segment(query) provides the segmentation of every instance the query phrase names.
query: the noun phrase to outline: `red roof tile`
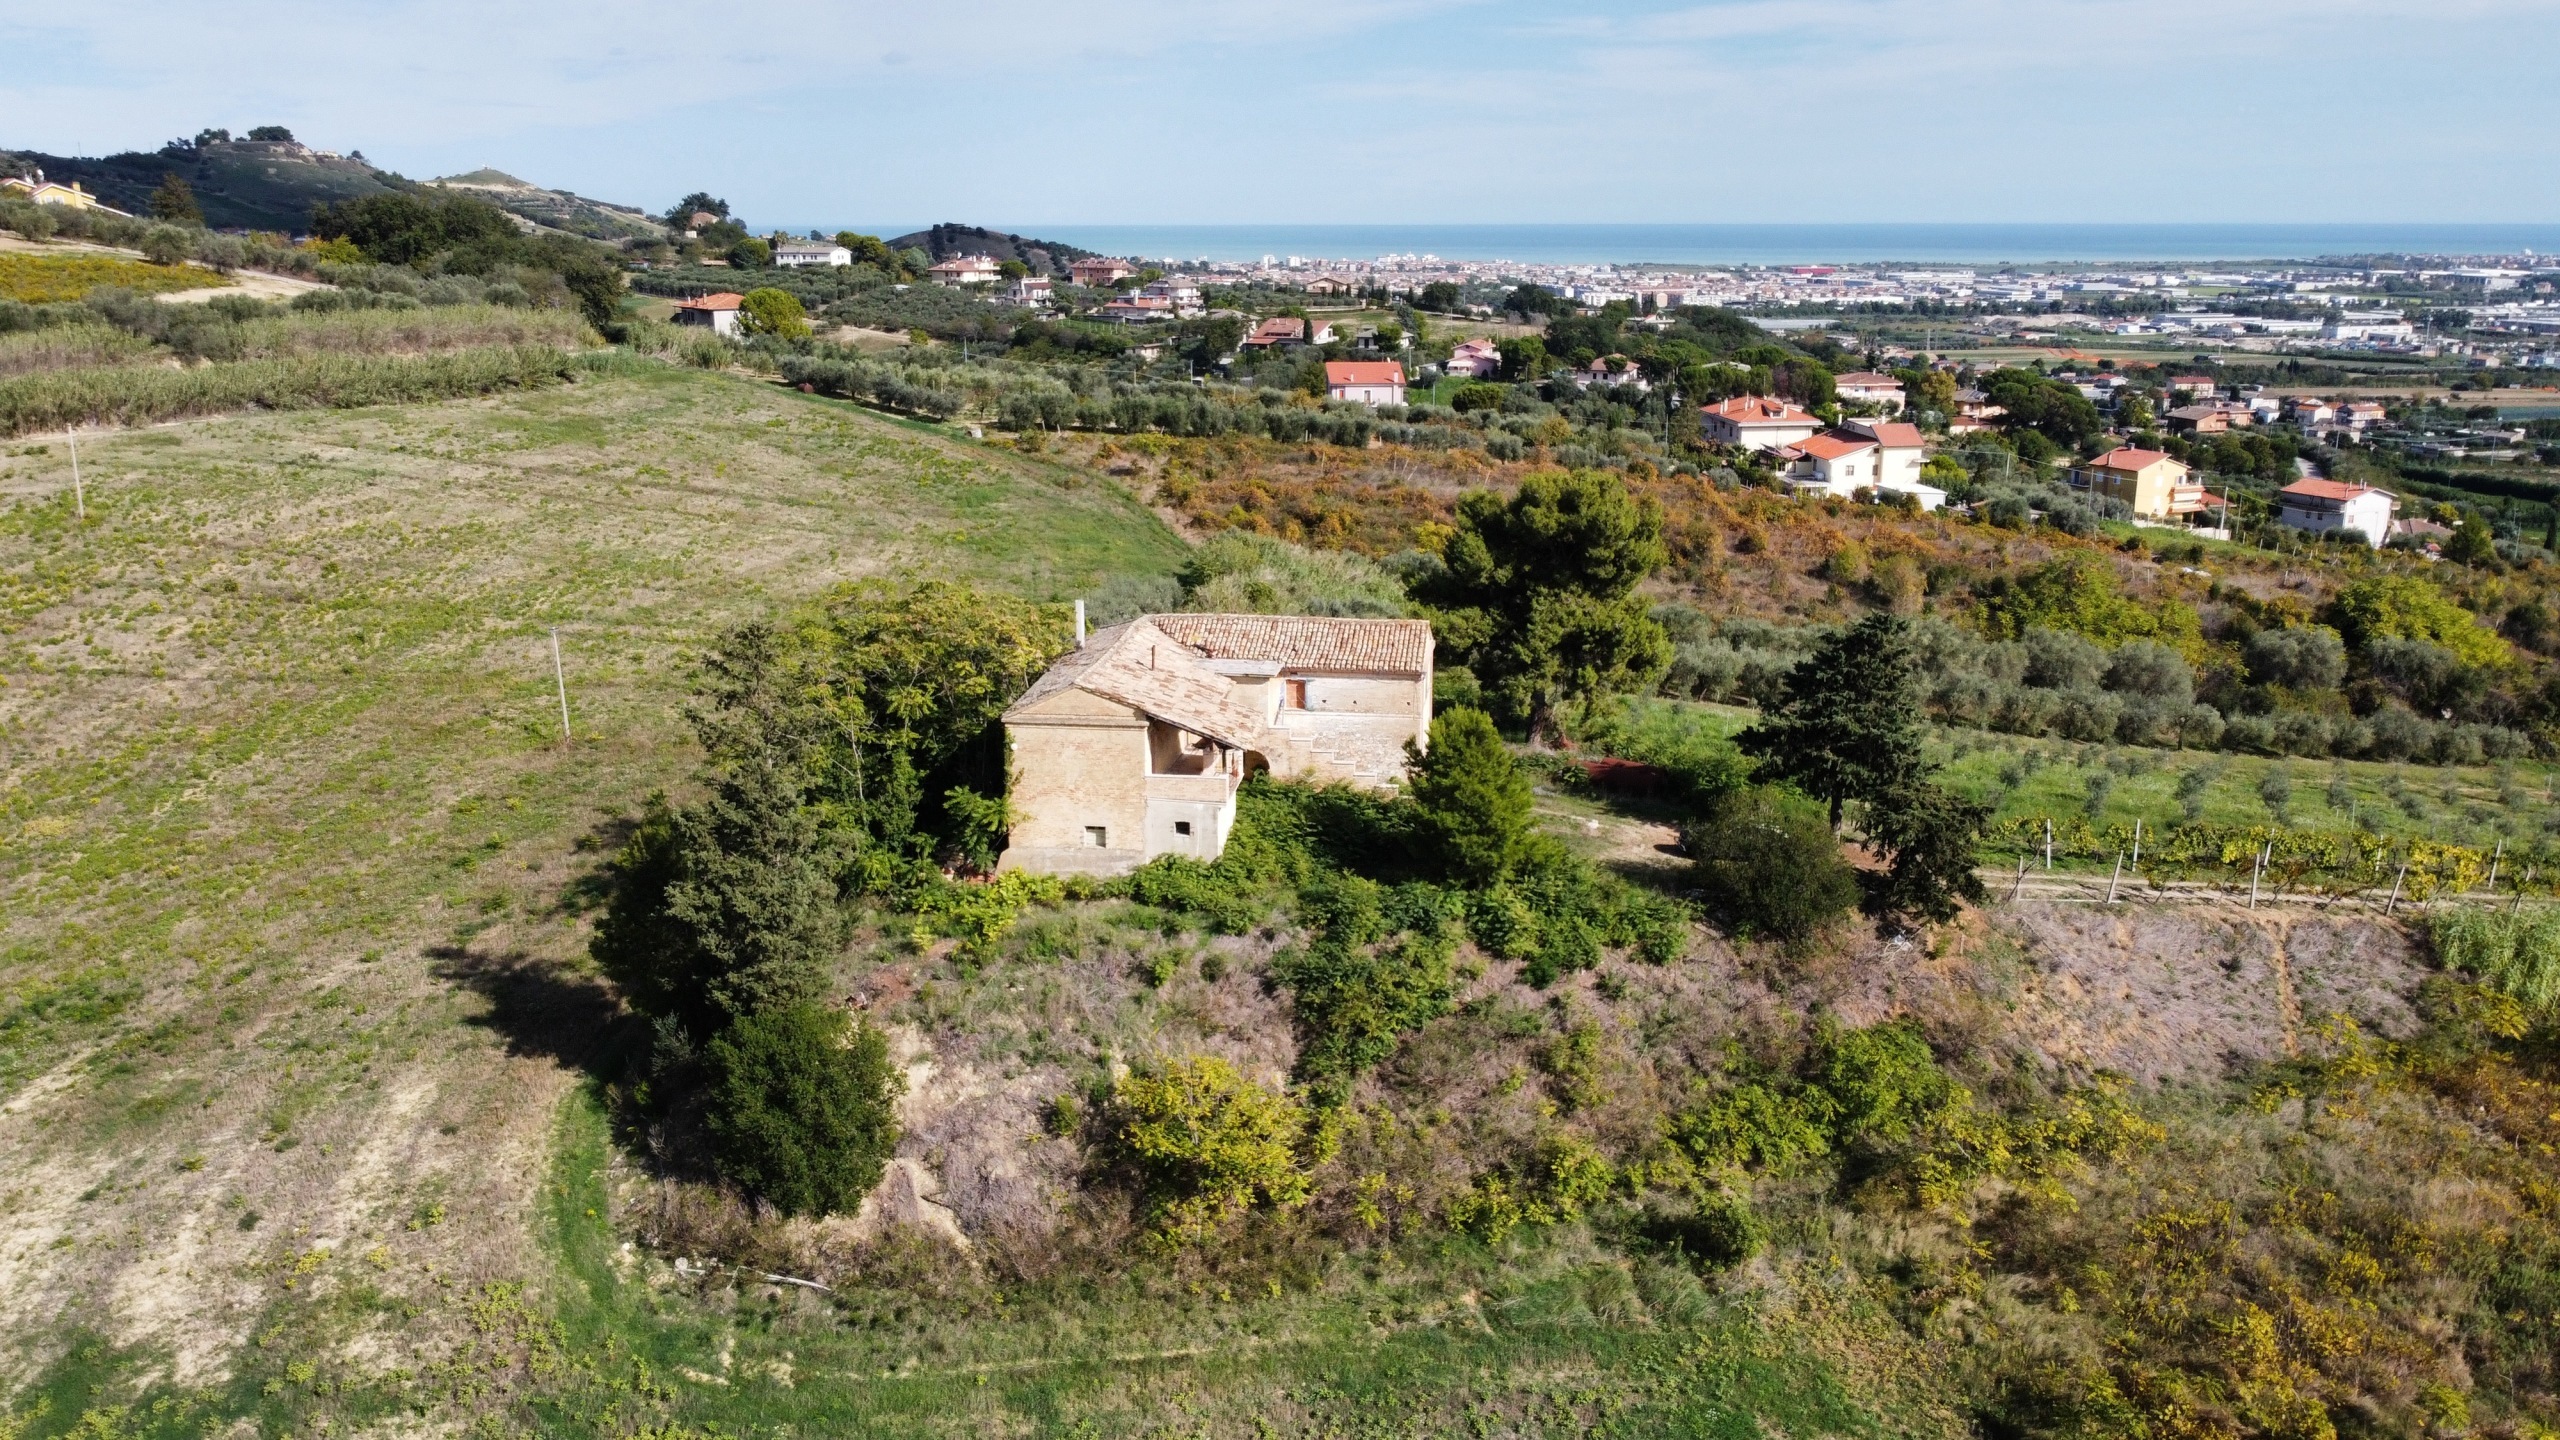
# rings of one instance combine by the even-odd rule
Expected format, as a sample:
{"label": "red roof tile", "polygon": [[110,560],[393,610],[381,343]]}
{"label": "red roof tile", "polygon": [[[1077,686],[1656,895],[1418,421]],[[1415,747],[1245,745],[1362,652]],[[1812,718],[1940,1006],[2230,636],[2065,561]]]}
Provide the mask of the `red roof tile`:
{"label": "red roof tile", "polygon": [[1863,450],[1876,448],[1876,443],[1864,437],[1838,432],[1828,432],[1805,439],[1795,447],[1804,454],[1823,460],[1836,460]]}
{"label": "red roof tile", "polygon": [[2120,447],[2088,462],[2088,468],[2107,469],[2139,470],[2165,460],[2173,460],[2165,452],[2127,447]]}
{"label": "red roof tile", "polygon": [[1925,446],[1925,438],[1917,427],[1908,423],[1890,422],[1886,423],[1870,423],[1868,427],[1878,443],[1889,448],[1921,448]]}
{"label": "red roof tile", "polygon": [[1336,387],[1358,385],[1403,385],[1405,377],[1399,362],[1330,361],[1325,366],[1328,386]]}
{"label": "red roof tile", "polygon": [[1742,396],[1704,407],[1704,413],[1718,416],[1738,425],[1796,425],[1811,426],[1820,424],[1817,418],[1781,400],[1768,397]]}
{"label": "red roof tile", "polygon": [[2389,494],[2375,487],[2320,479],[2303,479],[2283,488],[2282,495],[2342,502],[2350,501],[2368,494]]}
{"label": "red roof tile", "polygon": [[676,303],[678,309],[711,310],[739,310],[743,304],[743,296],[733,292],[718,292],[689,300],[681,300]]}

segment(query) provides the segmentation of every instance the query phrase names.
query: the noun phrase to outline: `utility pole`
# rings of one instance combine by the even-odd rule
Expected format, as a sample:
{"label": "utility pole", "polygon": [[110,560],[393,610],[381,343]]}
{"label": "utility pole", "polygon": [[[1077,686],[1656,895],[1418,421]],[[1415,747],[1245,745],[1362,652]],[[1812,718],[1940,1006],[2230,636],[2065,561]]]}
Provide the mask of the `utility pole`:
{"label": "utility pole", "polygon": [[80,521],[85,522],[85,498],[80,473],[77,453],[76,430],[66,427],[66,438],[69,445],[71,465],[74,482],[76,515]]}
{"label": "utility pole", "polygon": [[560,711],[564,743],[570,742],[572,738],[569,707],[565,690],[565,675],[557,627],[551,627],[550,632],[551,647],[555,665],[555,683]]}

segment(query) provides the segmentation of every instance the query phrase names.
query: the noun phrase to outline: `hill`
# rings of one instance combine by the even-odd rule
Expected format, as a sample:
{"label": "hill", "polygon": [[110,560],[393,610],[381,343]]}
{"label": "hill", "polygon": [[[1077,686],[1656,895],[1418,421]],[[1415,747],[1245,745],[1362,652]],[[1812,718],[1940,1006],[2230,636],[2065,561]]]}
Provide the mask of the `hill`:
{"label": "hill", "polygon": [[641,210],[534,185],[498,170],[486,167],[461,175],[445,177],[426,183],[441,188],[465,191],[479,196],[536,225],[609,242],[628,238],[661,239],[665,228]]}
{"label": "hill", "polygon": [[961,255],[986,255],[999,261],[1016,260],[1035,271],[1063,278],[1071,261],[1095,256],[1096,252],[1060,243],[977,227],[946,223],[894,238],[888,242],[893,249],[923,249],[934,263]]}
{"label": "hill", "polygon": [[[103,157],[60,156],[31,151],[0,151],[0,171],[13,174],[39,169],[54,180],[77,181],[116,209],[147,215],[152,195],[166,174],[176,173],[190,185],[209,227],[299,233],[308,227],[313,209],[319,205],[414,187],[419,183],[367,163],[360,151],[342,155],[291,141],[208,138],[173,144],[153,152],[125,152]],[[486,168],[425,183],[475,194],[538,226],[607,241],[660,236],[663,229],[640,210],[537,186],[497,170]]]}
{"label": "hill", "polygon": [[79,182],[112,206],[135,214],[148,214],[152,193],[167,174],[175,172],[189,184],[209,226],[221,229],[247,229],[297,233],[307,228],[316,205],[387,192],[408,183],[367,163],[358,152],[342,156],[290,142],[216,140],[201,144],[173,144],[154,152],[125,152],[98,158],[58,156],[29,151],[0,153],[0,168],[12,173],[41,168],[50,179]]}

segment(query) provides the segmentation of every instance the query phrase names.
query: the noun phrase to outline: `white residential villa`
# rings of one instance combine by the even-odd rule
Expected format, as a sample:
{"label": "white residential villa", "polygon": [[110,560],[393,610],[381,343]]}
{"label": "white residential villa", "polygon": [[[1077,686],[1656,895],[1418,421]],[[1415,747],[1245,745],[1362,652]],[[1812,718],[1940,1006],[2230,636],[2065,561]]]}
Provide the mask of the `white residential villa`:
{"label": "white residential villa", "polygon": [[1933,511],[1945,504],[1946,491],[1922,482],[1926,443],[1919,429],[1907,423],[1852,419],[1841,426],[1771,452],[1786,463],[1785,477],[1797,495],[1851,497],[1863,489],[1912,495],[1924,510]]}
{"label": "white residential villa", "polygon": [[1769,397],[1741,396],[1701,408],[1701,437],[1708,442],[1740,446],[1747,449],[1766,450],[1793,445],[1811,437],[1823,428],[1821,420],[1785,401]]}
{"label": "white residential villa", "polygon": [[776,266],[790,268],[819,266],[848,267],[852,262],[852,253],[847,247],[830,243],[785,241],[773,246],[773,261]]}
{"label": "white residential villa", "polygon": [[2358,532],[2374,548],[2385,544],[2391,533],[2396,495],[2371,486],[2320,479],[2304,479],[2285,487],[2279,494],[2279,522],[2285,526],[2315,533],[2350,531]]}
{"label": "white residential villa", "polygon": [[1013,826],[1000,869],[1117,875],[1167,853],[1211,861],[1220,854],[1233,823],[1237,790],[1254,770],[1385,789],[1403,778],[1406,744],[1428,742],[1434,639],[1428,621],[1226,614],[1157,614],[1096,632],[1050,668],[1003,716],[1011,749]]}

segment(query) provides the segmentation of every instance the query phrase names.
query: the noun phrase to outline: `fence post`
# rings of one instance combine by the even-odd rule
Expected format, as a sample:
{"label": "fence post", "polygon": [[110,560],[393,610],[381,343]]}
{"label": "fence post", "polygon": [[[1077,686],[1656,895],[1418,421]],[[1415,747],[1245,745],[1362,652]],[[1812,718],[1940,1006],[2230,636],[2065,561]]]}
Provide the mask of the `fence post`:
{"label": "fence post", "polygon": [[2131,863],[2138,873],[2143,822],[2137,817],[2132,839],[2132,856]]}
{"label": "fence post", "polygon": [[2397,872],[2389,898],[2386,903],[2385,916],[2389,917],[2396,907],[2396,902],[2401,890],[2409,862],[2404,858]]}
{"label": "fence post", "polygon": [[2044,868],[2049,871],[2052,867],[2053,857],[2053,831],[2052,822],[2049,817],[2044,820]]}
{"label": "fence post", "polygon": [[2028,856],[2022,855],[2019,862],[2017,874],[2010,899],[2013,904],[2019,897],[2022,892],[2024,878],[2030,862]]}
{"label": "fence post", "polygon": [[2489,891],[2494,892],[2498,872],[2503,854],[2503,837],[2500,837],[2493,852],[2493,858],[2485,886]]}
{"label": "fence post", "polygon": [[2116,858],[2114,872],[2111,876],[2110,884],[2105,903],[2111,905],[2116,902],[2118,883],[2123,872],[2125,856],[2124,851],[2120,849]]}

